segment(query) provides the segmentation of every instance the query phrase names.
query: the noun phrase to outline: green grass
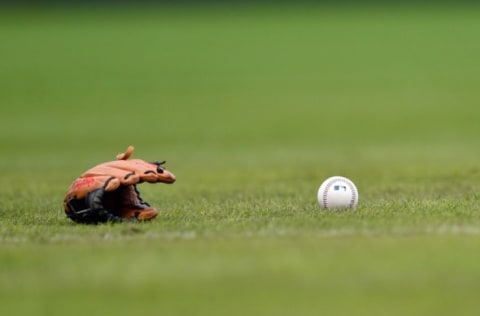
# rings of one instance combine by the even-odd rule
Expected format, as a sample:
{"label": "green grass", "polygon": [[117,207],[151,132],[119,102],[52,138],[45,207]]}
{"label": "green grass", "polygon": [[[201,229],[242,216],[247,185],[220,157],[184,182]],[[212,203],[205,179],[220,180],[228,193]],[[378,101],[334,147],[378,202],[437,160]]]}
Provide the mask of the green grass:
{"label": "green grass", "polygon": [[[386,8],[282,7],[276,9],[265,7],[190,9],[157,7],[153,10],[116,11],[96,10],[8,11],[0,14],[0,314],[10,315],[330,315],[476,315],[480,305],[476,296],[480,289],[480,231],[479,100],[480,12],[476,7]],[[62,202],[68,186],[81,172],[100,162],[110,160],[130,144],[137,146],[133,156],[151,160],[165,159],[179,180],[173,185],[140,185],[142,196],[162,212],[153,222],[138,224],[85,226],[72,223],[63,215]],[[319,184],[331,175],[344,175],[354,180],[361,194],[356,211],[322,211],[315,200]]]}

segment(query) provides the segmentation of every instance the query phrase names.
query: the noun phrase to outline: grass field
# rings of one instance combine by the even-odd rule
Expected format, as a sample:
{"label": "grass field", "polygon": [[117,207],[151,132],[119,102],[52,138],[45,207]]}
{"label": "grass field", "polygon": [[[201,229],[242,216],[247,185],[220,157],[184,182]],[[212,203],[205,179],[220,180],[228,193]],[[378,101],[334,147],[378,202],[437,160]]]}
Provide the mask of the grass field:
{"label": "grass field", "polygon": [[[7,10],[0,13],[0,315],[476,315],[480,309],[480,163],[480,95],[478,88],[480,81],[480,12],[478,7],[399,7],[395,8],[277,7],[224,7],[202,8],[164,7],[130,10]],[[174,185],[140,185],[143,197],[163,212],[154,221],[140,224],[81,226],[66,220],[61,203],[70,183],[87,168],[113,158],[130,144],[137,146],[134,156],[148,160],[167,160],[167,166],[179,178]],[[323,212],[316,203],[316,192],[321,182],[331,175],[344,175],[354,180],[361,194],[356,211]]]}

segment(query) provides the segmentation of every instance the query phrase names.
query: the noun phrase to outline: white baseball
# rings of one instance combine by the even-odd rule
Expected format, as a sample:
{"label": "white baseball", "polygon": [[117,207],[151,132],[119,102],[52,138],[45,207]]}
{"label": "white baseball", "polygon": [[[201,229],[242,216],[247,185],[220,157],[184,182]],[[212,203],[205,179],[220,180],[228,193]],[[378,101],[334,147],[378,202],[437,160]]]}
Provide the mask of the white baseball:
{"label": "white baseball", "polygon": [[340,176],[334,176],[327,179],[323,182],[319,188],[317,196],[318,201],[321,207],[325,209],[352,208],[356,207],[359,198],[358,191],[354,183],[350,179]]}

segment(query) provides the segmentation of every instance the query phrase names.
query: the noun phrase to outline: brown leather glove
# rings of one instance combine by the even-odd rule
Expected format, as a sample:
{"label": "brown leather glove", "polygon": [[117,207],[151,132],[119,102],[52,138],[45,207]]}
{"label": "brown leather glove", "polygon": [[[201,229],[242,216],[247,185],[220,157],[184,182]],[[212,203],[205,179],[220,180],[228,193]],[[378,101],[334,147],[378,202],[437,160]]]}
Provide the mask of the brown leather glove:
{"label": "brown leather glove", "polygon": [[162,166],[166,162],[149,162],[139,159],[128,160],[134,150],[134,146],[129,146],[126,152],[117,155],[117,160],[100,164],[88,170],[75,180],[70,187],[64,200],[64,207],[66,215],[74,221],[80,223],[93,224],[105,222],[120,222],[128,220],[139,221],[151,220],[157,216],[158,211],[142,200],[136,185],[143,182],[156,183],[161,182],[169,184],[175,182],[176,177]]}

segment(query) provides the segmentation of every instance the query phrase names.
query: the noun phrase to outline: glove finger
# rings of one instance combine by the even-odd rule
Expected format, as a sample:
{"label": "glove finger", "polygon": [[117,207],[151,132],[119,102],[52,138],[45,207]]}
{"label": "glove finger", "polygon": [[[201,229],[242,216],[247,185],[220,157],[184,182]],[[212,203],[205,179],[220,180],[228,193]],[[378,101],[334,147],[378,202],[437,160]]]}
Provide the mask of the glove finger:
{"label": "glove finger", "polygon": [[129,172],[123,177],[118,179],[122,185],[129,185],[136,184],[140,182],[140,176],[137,175],[133,172]]}
{"label": "glove finger", "polygon": [[120,181],[118,178],[112,177],[107,177],[109,178],[106,183],[105,186],[105,191],[110,192],[116,190],[120,185]]}
{"label": "glove finger", "polygon": [[148,170],[144,172],[144,173],[140,175],[141,180],[146,182],[153,183],[162,182],[167,183],[171,183],[175,181],[175,177],[172,173],[165,169],[163,169],[161,173],[157,172],[154,170]]}
{"label": "glove finger", "polygon": [[141,180],[144,182],[154,183],[158,182],[157,177],[157,175],[155,171],[153,170],[148,170],[146,171],[140,175]]}
{"label": "glove finger", "polygon": [[105,163],[97,166],[87,171],[83,176],[92,176],[99,177],[104,176],[108,178],[113,177],[119,180],[119,184],[126,185],[137,184],[140,180],[140,176],[136,175],[135,170],[129,167],[127,161],[112,161],[114,162]]}

